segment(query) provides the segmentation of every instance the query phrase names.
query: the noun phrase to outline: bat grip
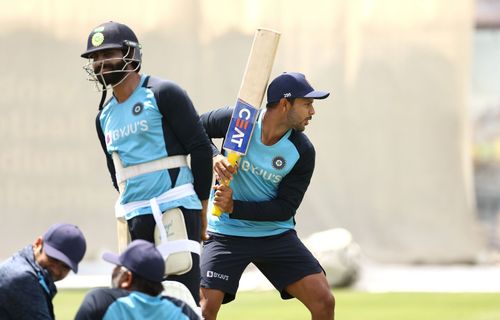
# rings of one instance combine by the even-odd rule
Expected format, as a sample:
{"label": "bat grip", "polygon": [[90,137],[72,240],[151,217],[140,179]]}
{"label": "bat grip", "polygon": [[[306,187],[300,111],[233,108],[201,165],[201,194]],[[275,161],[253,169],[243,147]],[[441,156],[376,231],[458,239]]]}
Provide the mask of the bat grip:
{"label": "bat grip", "polygon": [[[240,154],[235,152],[228,152],[227,158],[229,162],[232,166],[236,167],[238,161],[240,157]],[[212,215],[216,216],[220,216],[222,213],[222,211],[218,206],[214,205],[212,209]],[[225,181],[220,181],[221,184],[228,186],[230,185],[230,180],[223,180]]]}

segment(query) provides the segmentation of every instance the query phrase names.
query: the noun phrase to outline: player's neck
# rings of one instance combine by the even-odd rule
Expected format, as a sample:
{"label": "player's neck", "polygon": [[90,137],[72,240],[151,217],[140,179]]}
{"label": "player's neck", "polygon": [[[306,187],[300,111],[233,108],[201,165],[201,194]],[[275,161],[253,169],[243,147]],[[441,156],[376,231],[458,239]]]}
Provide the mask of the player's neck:
{"label": "player's neck", "polygon": [[127,100],[137,87],[139,85],[141,78],[140,74],[136,72],[131,72],[133,73],[128,74],[126,78],[119,84],[114,87],[113,88],[113,94],[119,103],[122,103]]}
{"label": "player's neck", "polygon": [[280,111],[272,110],[267,110],[263,117],[262,121],[261,132],[261,142],[265,145],[273,145],[278,142],[289,129],[290,129],[287,125],[286,121],[283,121],[283,116],[277,113]]}

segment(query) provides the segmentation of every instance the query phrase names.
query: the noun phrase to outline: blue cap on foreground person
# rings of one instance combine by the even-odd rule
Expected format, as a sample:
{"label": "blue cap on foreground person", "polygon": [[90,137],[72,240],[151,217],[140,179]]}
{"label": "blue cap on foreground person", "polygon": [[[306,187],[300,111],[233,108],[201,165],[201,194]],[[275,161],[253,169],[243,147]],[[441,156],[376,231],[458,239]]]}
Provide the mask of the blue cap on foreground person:
{"label": "blue cap on foreground person", "polygon": [[76,273],[78,269],[78,265],[84,257],[86,250],[86,241],[84,235],[78,227],[71,224],[62,223],[52,225],[44,235],[37,238],[32,245],[27,246],[0,265],[0,319],[54,319],[52,300],[57,292],[54,282],[64,279],[71,269]]}
{"label": "blue cap on foreground person", "polygon": [[91,291],[86,295],[76,315],[75,320],[92,319],[182,319],[201,319],[194,310],[185,302],[175,298],[161,295],[164,288],[162,282],[165,272],[165,263],[161,254],[156,248],[154,244],[144,240],[138,239],[131,242],[123,253],[117,254],[108,252],[103,254],[102,259],[116,265],[112,273],[112,288],[98,288]]}
{"label": "blue cap on foreground person", "polygon": [[53,224],[43,236],[45,252],[50,257],[61,261],[71,268],[76,274],[78,271],[78,263],[82,260],[86,250],[86,241],[81,231],[77,226],[69,224]]}
{"label": "blue cap on foreground person", "polygon": [[103,260],[125,268],[139,276],[153,282],[161,282],[163,279],[165,271],[165,263],[163,257],[154,245],[154,244],[144,240],[136,240],[131,242],[125,251],[120,255],[114,254],[116,253],[107,252],[102,255]]}

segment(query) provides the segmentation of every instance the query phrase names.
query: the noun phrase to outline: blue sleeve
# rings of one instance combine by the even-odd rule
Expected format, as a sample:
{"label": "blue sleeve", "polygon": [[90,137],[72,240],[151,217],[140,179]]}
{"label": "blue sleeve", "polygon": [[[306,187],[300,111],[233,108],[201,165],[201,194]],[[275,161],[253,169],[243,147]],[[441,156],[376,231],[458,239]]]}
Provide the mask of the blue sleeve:
{"label": "blue sleeve", "polygon": [[200,318],[198,314],[185,302],[179,299],[173,297],[167,296],[163,296],[162,298],[170,301],[180,308],[183,314],[185,314],[189,319],[190,320],[200,320]]}
{"label": "blue sleeve", "polygon": [[298,145],[300,157],[290,173],[283,178],[278,187],[276,198],[269,201],[259,202],[242,201],[236,200],[234,202],[233,213],[229,214],[229,218],[256,221],[285,221],[293,217],[300,204],[309,185],[314,170],[315,162],[315,151],[313,145],[307,140]]}
{"label": "blue sleeve", "polygon": [[107,310],[111,304],[121,297],[126,296],[130,293],[121,289],[101,288],[97,288],[87,293],[76,314],[75,320],[85,320],[102,319]]}
{"label": "blue sleeve", "polygon": [[105,155],[107,164],[108,170],[111,176],[112,183],[116,190],[118,191],[118,185],[116,179],[116,175],[114,166],[112,158],[107,151],[107,150],[104,133],[103,132],[100,121],[100,116],[102,111],[99,111],[95,121],[97,134],[103,151]]}
{"label": "blue sleeve", "polygon": [[[225,107],[202,114],[200,118],[201,118],[202,123],[205,130],[210,139],[225,138],[226,133],[229,126],[230,122],[232,116],[233,108],[229,107]],[[216,146],[212,142],[212,153],[213,157],[221,153]]]}
{"label": "blue sleeve", "polygon": [[[181,146],[183,150],[179,150],[173,154],[169,152],[170,155],[181,154],[190,154],[191,160],[191,168],[194,179],[194,188],[200,200],[207,200],[210,192],[212,180],[212,161],[210,143],[201,123],[200,119],[191,101],[186,92],[177,85],[169,81],[161,81],[153,90],[157,96],[158,107],[165,120],[166,126],[164,127],[165,141],[170,152],[168,133],[172,133]],[[154,84],[156,80],[152,78],[149,82]]]}

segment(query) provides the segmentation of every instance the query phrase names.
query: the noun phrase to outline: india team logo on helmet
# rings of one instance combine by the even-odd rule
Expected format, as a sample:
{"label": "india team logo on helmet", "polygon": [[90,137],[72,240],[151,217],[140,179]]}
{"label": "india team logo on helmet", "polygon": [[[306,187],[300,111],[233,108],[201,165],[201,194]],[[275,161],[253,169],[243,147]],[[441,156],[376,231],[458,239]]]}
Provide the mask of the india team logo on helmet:
{"label": "india team logo on helmet", "polygon": [[278,157],[273,158],[272,162],[272,166],[276,169],[280,170],[284,168],[286,164],[286,160],[281,156],[276,156]]}
{"label": "india team logo on helmet", "polygon": [[91,39],[91,42],[94,47],[97,47],[101,45],[104,41],[104,34],[101,32],[98,32],[94,33]]}

